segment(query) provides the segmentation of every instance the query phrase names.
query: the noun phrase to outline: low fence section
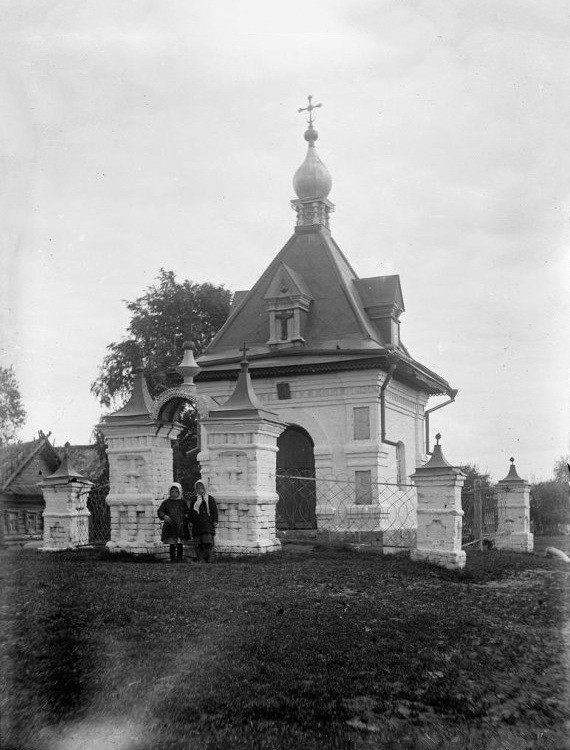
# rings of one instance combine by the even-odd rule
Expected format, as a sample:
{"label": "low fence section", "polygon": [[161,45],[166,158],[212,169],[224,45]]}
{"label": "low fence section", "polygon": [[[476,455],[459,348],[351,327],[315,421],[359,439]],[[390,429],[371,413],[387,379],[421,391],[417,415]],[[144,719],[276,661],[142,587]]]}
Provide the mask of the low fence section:
{"label": "low fence section", "polygon": [[110,509],[106,502],[106,499],[110,489],[109,484],[103,484],[89,488],[79,493],[80,496],[86,497],[87,508],[90,515],[81,519],[79,529],[79,546],[104,546],[110,539]]}
{"label": "low fence section", "polygon": [[417,509],[416,489],[414,485],[378,480],[370,480],[368,472],[356,472],[356,478],[352,479],[336,476],[315,475],[314,471],[296,469],[276,474],[276,487],[279,498],[276,510],[276,522],[278,533],[283,541],[309,537],[325,543],[344,543],[380,547],[386,551],[412,548],[415,544],[417,521]]}
{"label": "low fence section", "polygon": [[498,530],[505,527],[501,522],[505,517],[506,510],[504,501],[500,501],[500,496],[495,486],[487,486],[476,481],[473,489],[462,492],[462,508],[464,513],[462,528],[462,545],[464,549],[471,547],[477,547],[481,550],[493,547],[496,539],[502,532]]}

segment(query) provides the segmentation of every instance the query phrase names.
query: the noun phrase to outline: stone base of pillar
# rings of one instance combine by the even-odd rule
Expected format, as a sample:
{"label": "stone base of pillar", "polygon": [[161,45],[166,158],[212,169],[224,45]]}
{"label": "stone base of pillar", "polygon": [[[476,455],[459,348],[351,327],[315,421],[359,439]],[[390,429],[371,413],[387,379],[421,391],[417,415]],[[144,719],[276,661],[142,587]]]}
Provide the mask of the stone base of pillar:
{"label": "stone base of pillar", "polygon": [[276,494],[271,492],[253,492],[246,494],[235,492],[232,497],[229,493],[220,492],[215,495],[219,513],[219,520],[215,540],[215,551],[222,554],[241,555],[263,554],[280,550],[282,542],[276,537],[275,518],[275,512]]}
{"label": "stone base of pillar", "polygon": [[281,542],[276,538],[273,540],[244,542],[237,540],[234,544],[227,540],[221,544],[215,543],[214,552],[218,554],[225,554],[234,556],[249,555],[258,555],[280,551],[282,547]]}
{"label": "stone base of pillar", "polygon": [[500,535],[495,538],[495,549],[525,552],[533,552],[534,548],[534,535],[529,532],[514,532],[510,534]]}
{"label": "stone base of pillar", "polygon": [[37,548],[41,551],[57,551],[75,549],[80,545],[87,546],[89,539],[89,511],[75,512],[44,514],[44,544]]}
{"label": "stone base of pillar", "polygon": [[413,561],[424,562],[436,564],[449,569],[461,569],[465,567],[466,563],[466,554],[464,551],[456,552],[433,549],[430,550],[420,549],[411,550],[410,556]]}

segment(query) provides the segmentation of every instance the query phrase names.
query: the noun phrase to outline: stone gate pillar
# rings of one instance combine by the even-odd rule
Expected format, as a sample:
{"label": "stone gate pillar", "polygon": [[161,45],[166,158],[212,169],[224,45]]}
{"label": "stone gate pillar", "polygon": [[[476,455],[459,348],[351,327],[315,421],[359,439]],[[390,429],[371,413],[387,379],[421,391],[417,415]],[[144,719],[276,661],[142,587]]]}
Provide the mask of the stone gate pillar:
{"label": "stone gate pillar", "polygon": [[466,561],[466,555],[461,546],[462,538],[462,521],[461,490],[466,476],[457,468],[450,465],[444,457],[439,442],[440,437],[438,433],[431,458],[425,465],[417,469],[411,477],[417,488],[418,501],[417,514],[417,546],[411,553],[411,559],[435,563],[447,568],[454,569],[464,568]]}
{"label": "stone gate pillar", "polygon": [[514,458],[510,458],[511,464],[507,477],[497,483],[498,496],[497,501],[498,509],[498,525],[495,545],[497,549],[505,549],[528,552],[532,552],[534,548],[534,536],[530,531],[530,484],[518,476],[514,462]]}
{"label": "stone gate pillar", "polygon": [[224,405],[209,411],[208,417],[201,419],[201,451],[199,458],[203,479],[207,485],[207,491],[215,497],[219,510],[219,521],[216,538],[216,550],[223,553],[236,554],[262,554],[280,549],[282,543],[276,538],[275,511],[278,498],[275,486],[277,439],[284,427],[275,414],[265,409],[254,393],[248,371],[248,363],[244,355],[236,387],[232,395]]}
{"label": "stone gate pillar", "polygon": [[160,540],[161,523],[157,517],[157,507],[167,494],[168,486],[173,480],[173,457],[171,441],[176,438],[182,429],[181,425],[158,422],[151,417],[153,402],[148,391],[142,368],[136,372],[131,398],[123,408],[105,417],[99,428],[105,437],[108,448],[110,490],[107,500],[111,513],[111,538],[107,545],[111,552],[127,551],[135,554],[149,553],[153,554],[167,552]]}
{"label": "stone gate pillar", "polygon": [[44,530],[42,551],[55,551],[65,549],[72,549],[80,544],[87,545],[89,541],[89,518],[90,514],[87,508],[88,490],[94,484],[81,475],[71,466],[68,455],[69,443],[66,443],[64,457],[60,467],[52,474],[39,483],[45,500],[45,508],[43,514]]}

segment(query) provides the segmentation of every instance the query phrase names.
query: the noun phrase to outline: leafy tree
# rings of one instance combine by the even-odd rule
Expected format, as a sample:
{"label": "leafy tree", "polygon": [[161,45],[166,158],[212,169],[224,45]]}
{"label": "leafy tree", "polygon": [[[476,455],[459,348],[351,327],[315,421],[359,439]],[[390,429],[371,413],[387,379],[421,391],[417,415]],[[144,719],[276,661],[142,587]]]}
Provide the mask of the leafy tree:
{"label": "leafy tree", "polygon": [[[196,357],[200,354],[225,321],[229,313],[232,293],[223,286],[216,286],[209,283],[197,284],[187,280],[178,283],[174,273],[161,269],[154,285],[147,288],[144,294],[126,305],[132,316],[127,331],[127,335],[122,341],[109,344],[97,378],[90,388],[102,405],[117,408],[125,402],[131,392],[134,369],[142,363],[150,393],[154,398],[167,388],[182,382],[180,377],[173,369],[181,362],[184,341],[193,340]],[[195,412],[189,408],[178,417],[185,427],[174,445],[174,463],[176,480],[181,482],[185,490],[189,490],[199,475],[199,467],[195,460],[195,451],[197,428]],[[104,449],[104,440],[99,434],[95,439]]]}
{"label": "leafy tree", "polygon": [[126,305],[132,316],[127,331],[127,335],[122,341],[109,344],[97,378],[90,388],[105,407],[122,405],[130,393],[134,369],[143,361],[150,393],[155,397],[169,385],[168,372],[178,365],[182,357],[184,341],[190,339],[194,342],[195,352],[198,356],[225,321],[228,316],[232,293],[224,287],[208,283],[197,284],[187,280],[178,283],[174,272],[161,269],[154,285],[147,288],[142,296],[131,302],[126,301]]}
{"label": "leafy tree", "polygon": [[466,495],[472,495],[474,490],[475,486],[487,488],[491,486],[490,473],[482,473],[477,465],[468,464],[459,467],[462,472],[466,475],[466,479],[462,489],[462,497]]}
{"label": "leafy tree", "polygon": [[570,496],[567,482],[563,484],[554,480],[536,483],[531,486],[530,515],[531,519],[534,523],[534,531],[538,534],[558,534],[562,530],[560,527],[570,523]]}
{"label": "leafy tree", "polygon": [[570,461],[570,457],[566,456],[567,457],[561,456],[555,463],[553,471],[554,481],[563,484],[567,487],[570,476],[568,468],[568,464]]}
{"label": "leafy tree", "polygon": [[26,413],[21,401],[21,397],[17,381],[12,366],[8,368],[0,367],[0,446],[6,445],[14,441],[18,429],[22,427],[26,420]]}

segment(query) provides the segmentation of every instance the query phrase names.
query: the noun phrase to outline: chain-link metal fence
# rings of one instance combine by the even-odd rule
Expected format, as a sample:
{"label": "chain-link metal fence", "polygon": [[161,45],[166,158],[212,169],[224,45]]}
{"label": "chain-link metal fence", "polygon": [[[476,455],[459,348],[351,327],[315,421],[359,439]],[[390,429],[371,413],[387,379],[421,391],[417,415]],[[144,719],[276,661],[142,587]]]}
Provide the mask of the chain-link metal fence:
{"label": "chain-link metal fence", "polygon": [[353,479],[320,475],[309,469],[303,471],[293,469],[286,472],[282,471],[276,476],[276,488],[279,498],[276,510],[276,525],[282,540],[308,535],[326,543],[344,543],[363,544],[385,548],[411,548],[415,544],[417,521],[417,499],[415,485],[371,480],[370,471],[356,471]]}
{"label": "chain-link metal fence", "polygon": [[91,546],[105,545],[110,539],[110,509],[106,503],[106,499],[110,489],[109,484],[102,484],[83,491],[79,493],[79,499],[85,501],[86,496],[86,505],[90,515],[81,517],[79,528],[80,545]]}
{"label": "chain-link metal fence", "polygon": [[463,548],[477,545],[481,549],[493,547],[495,538],[499,535],[500,521],[504,518],[505,512],[504,501],[500,501],[500,496],[495,486],[488,486],[476,481],[473,488],[462,492],[462,507],[464,514],[462,528],[462,544]]}

